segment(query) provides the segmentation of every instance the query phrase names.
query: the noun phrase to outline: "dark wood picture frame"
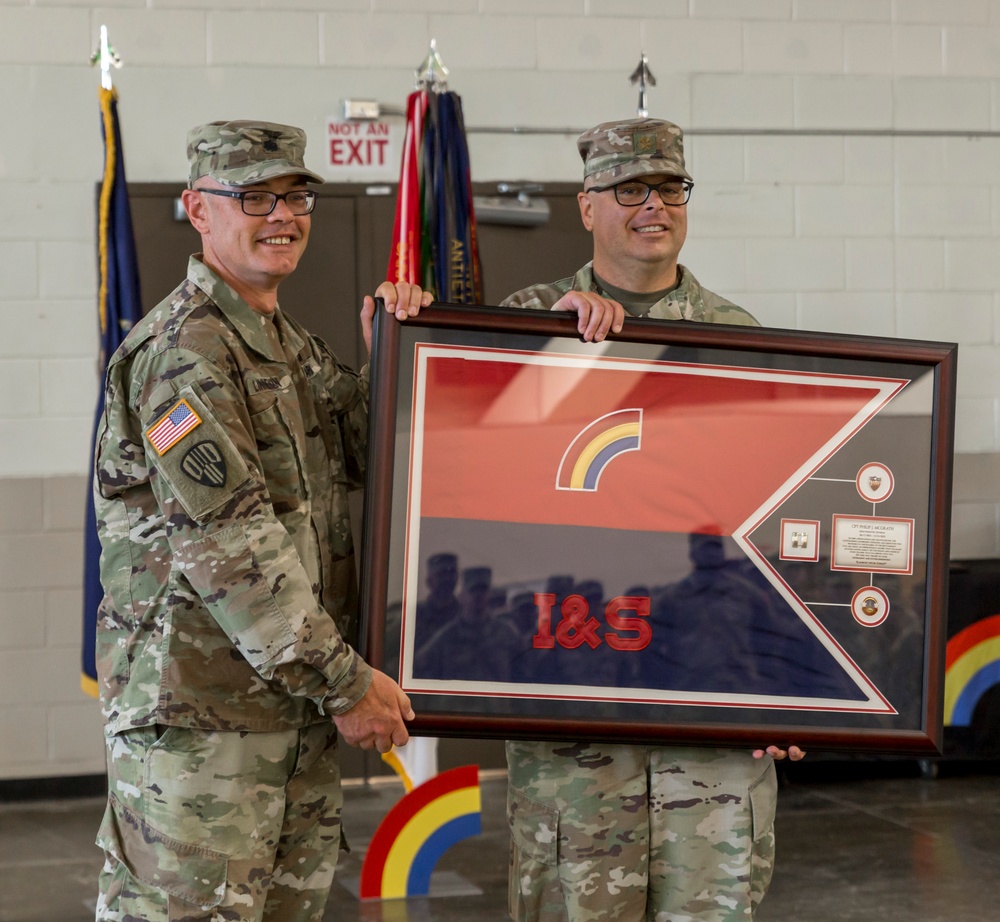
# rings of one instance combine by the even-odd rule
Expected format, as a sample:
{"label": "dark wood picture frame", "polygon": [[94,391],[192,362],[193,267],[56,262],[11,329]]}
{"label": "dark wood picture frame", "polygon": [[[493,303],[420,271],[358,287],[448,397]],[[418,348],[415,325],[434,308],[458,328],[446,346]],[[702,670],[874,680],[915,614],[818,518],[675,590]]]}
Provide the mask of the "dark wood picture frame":
{"label": "dark wood picture frame", "polygon": [[[623,331],[601,344],[581,343],[572,314],[436,303],[402,324],[380,308],[374,324],[369,457],[362,554],[361,647],[367,661],[398,679],[415,706],[415,735],[594,740],[751,746],[794,743],[818,749],[925,754],[940,751],[957,348],[955,344],[674,321],[627,320]],[[461,584],[431,598],[430,582]]]}

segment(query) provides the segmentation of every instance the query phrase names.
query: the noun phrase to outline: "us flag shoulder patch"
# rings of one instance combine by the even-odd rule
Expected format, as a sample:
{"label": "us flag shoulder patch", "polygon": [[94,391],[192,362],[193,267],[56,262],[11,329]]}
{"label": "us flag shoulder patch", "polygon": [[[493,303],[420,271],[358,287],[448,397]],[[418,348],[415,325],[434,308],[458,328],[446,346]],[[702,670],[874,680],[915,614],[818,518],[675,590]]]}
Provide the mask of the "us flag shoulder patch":
{"label": "us flag shoulder patch", "polygon": [[203,422],[185,399],[180,399],[155,423],[146,431],[146,435],[157,454],[161,456]]}

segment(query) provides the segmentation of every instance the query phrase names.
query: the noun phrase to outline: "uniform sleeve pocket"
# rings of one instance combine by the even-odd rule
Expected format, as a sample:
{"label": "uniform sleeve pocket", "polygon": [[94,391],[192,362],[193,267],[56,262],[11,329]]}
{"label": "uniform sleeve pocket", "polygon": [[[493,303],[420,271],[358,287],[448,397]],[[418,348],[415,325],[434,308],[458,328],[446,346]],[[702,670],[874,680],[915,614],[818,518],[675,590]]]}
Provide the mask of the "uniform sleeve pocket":
{"label": "uniform sleeve pocket", "polygon": [[229,861],[225,855],[203,847],[186,844],[163,834],[124,805],[112,793],[97,839],[97,844],[125,866],[136,880],[206,910],[218,906],[225,893]]}

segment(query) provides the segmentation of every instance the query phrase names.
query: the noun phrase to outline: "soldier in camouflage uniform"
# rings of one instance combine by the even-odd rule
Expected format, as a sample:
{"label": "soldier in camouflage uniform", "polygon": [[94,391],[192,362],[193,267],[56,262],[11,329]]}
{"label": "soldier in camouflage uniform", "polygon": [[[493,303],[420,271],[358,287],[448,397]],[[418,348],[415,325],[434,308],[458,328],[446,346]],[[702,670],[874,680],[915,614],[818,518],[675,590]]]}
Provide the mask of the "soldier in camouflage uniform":
{"label": "soldier in camouflage uniform", "polygon": [[[341,842],[338,734],[350,743],[384,752],[406,742],[409,700],[390,678],[368,666],[349,645],[357,612],[357,592],[347,493],[363,484],[369,378],[348,368],[277,305],[277,285],[295,269],[308,238],[318,176],[304,167],[305,134],[298,128],[261,122],[217,122],[189,133],[190,183],[182,198],[192,224],[201,235],[203,251],[190,259],[187,279],[136,326],[108,363],[105,409],[97,439],[95,485],[105,596],[98,616],[97,663],[107,740],[110,801],[97,840],[106,853],[96,918],[118,922],[321,920]],[[384,283],[377,292],[392,310],[419,309],[420,290]],[[369,342],[374,301],[366,297],[361,319]]]}
{"label": "soldier in camouflage uniform", "polygon": [[[508,818],[512,834],[509,903],[512,919],[538,922],[616,920],[663,922],[733,922],[751,919],[769,884],[774,854],[775,759],[803,757],[798,747],[742,751],[579,742],[510,741],[507,745],[509,783]],[[504,302],[507,306],[575,311],[583,338],[598,341],[621,328],[624,316],[754,325],[758,322],[745,310],[704,288],[678,260],[686,235],[686,204],[692,183],[684,163],[682,131],[668,121],[635,119],[601,124],[579,137],[578,147],[584,162],[585,187],[578,196],[583,224],[594,236],[594,259],[572,277],[518,291]]]}

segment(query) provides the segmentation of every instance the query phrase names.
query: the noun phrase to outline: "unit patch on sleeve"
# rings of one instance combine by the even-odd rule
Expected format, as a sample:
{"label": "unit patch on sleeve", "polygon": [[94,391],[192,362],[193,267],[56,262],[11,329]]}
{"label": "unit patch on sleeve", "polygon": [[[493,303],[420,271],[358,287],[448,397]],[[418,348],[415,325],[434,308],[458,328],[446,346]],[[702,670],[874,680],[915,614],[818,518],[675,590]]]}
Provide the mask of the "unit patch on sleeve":
{"label": "unit patch on sleeve", "polygon": [[225,459],[218,445],[213,440],[205,440],[188,449],[181,462],[181,470],[190,478],[203,485],[217,488],[222,487],[226,484],[227,468]]}
{"label": "unit patch on sleeve", "polygon": [[161,456],[201,424],[202,420],[185,399],[180,399],[160,418],[146,431],[146,435],[155,451]]}

